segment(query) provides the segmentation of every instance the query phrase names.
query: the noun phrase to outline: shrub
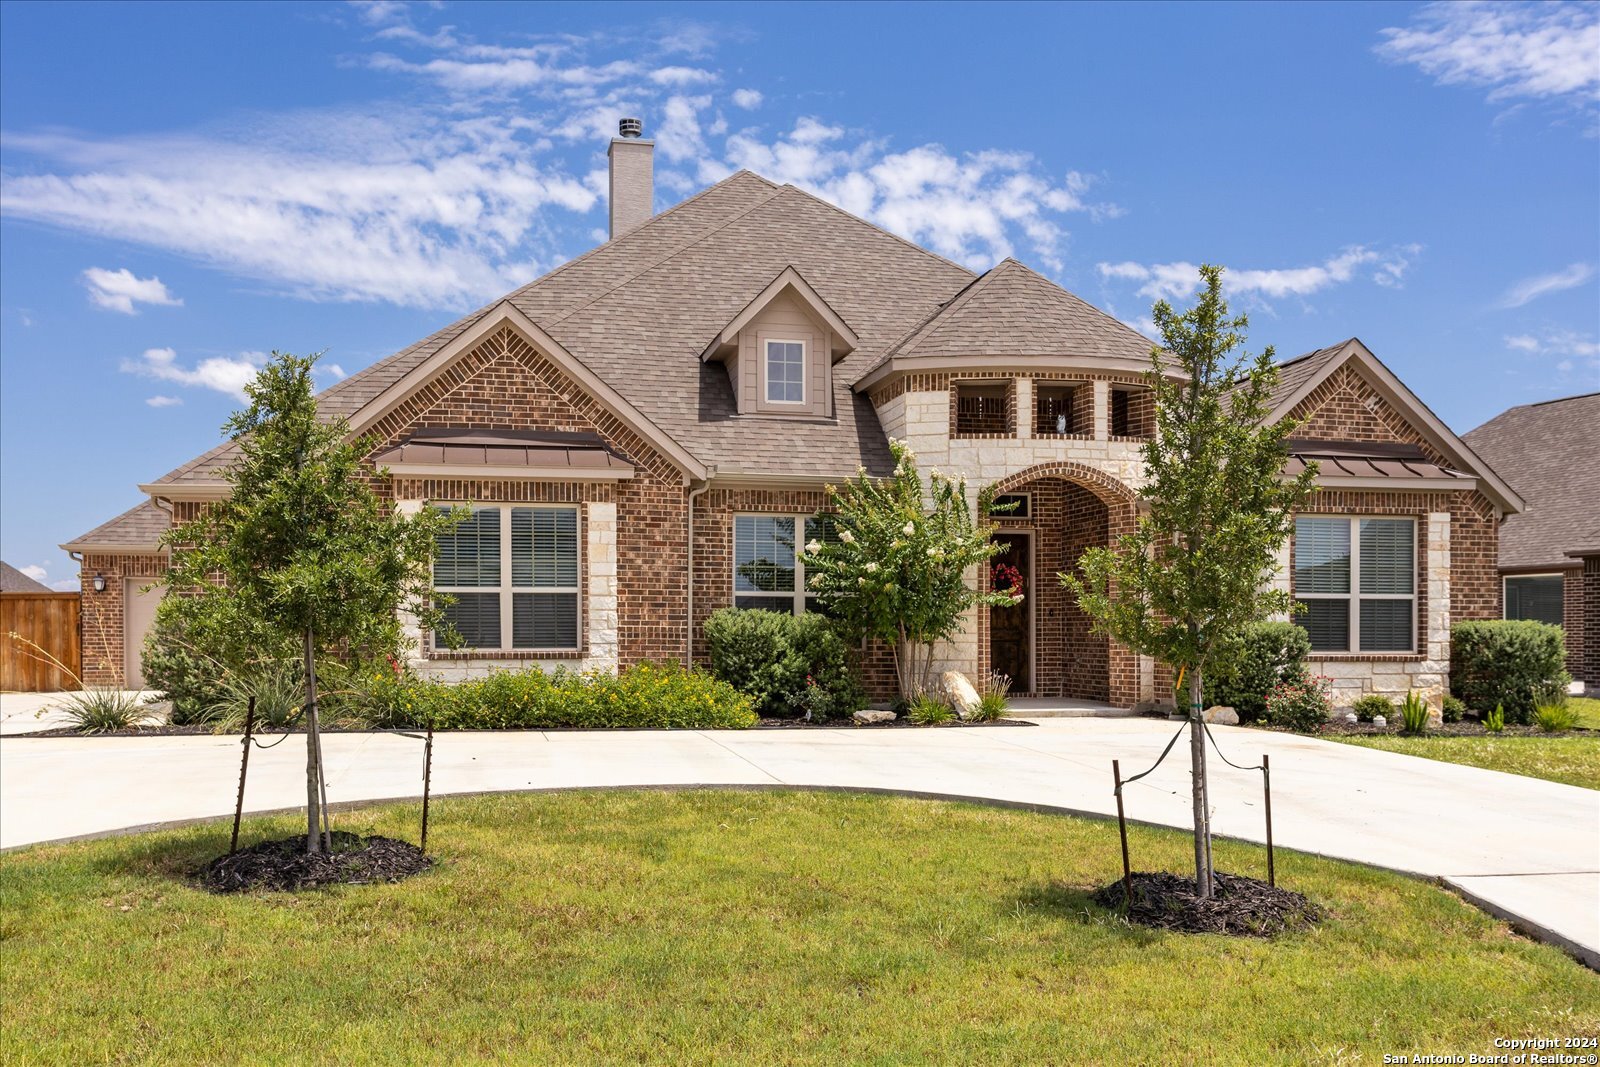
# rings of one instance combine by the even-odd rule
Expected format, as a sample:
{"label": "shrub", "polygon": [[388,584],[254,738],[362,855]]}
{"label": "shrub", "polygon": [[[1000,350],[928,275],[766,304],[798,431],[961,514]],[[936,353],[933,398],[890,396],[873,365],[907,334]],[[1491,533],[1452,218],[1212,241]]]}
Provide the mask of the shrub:
{"label": "shrub", "polygon": [[1429,720],[1430,710],[1426,702],[1421,695],[1415,692],[1408,692],[1400,707],[1403,732],[1408,735],[1419,736],[1426,732]]}
{"label": "shrub", "polygon": [[1570,679],[1564,669],[1565,649],[1563,631],[1559,626],[1531,621],[1494,620],[1455,623],[1451,630],[1451,684],[1470,708],[1481,711],[1500,704],[1508,722],[1527,723],[1533,712],[1538,691],[1557,686],[1564,691]]}
{"label": "shrub", "polygon": [[796,716],[810,710],[814,719],[845,717],[865,706],[865,695],[855,669],[850,647],[832,621],[817,613],[795,614],[727,608],[715,612],[705,624],[712,674],[752,697],[758,713],[771,717]]}
{"label": "shrub", "polygon": [[1310,732],[1319,728],[1326,721],[1331,708],[1327,693],[1328,679],[1324,676],[1314,676],[1302,683],[1284,682],[1273,687],[1266,697],[1263,721],[1268,724],[1302,732]]}
{"label": "shrub", "polygon": [[1286,622],[1257,622],[1246,626],[1239,639],[1228,646],[1207,678],[1205,701],[1207,705],[1221,704],[1233,707],[1243,723],[1257,721],[1265,716],[1267,693],[1280,684],[1303,685],[1308,679],[1305,661],[1310,651],[1309,639],[1305,628]]}
{"label": "shrub", "polygon": [[1563,732],[1573,729],[1577,722],[1577,712],[1564,701],[1559,703],[1546,703],[1536,707],[1533,717],[1536,724],[1545,732]]}
{"label": "shrub", "polygon": [[1448,724],[1460,723],[1465,716],[1467,709],[1466,704],[1454,695],[1446,694],[1442,699],[1441,709],[1442,721]]}
{"label": "shrub", "polygon": [[90,734],[127,729],[137,725],[146,715],[138,697],[118,689],[102,688],[87,688],[68,695],[60,709],[71,724],[81,733]]}
{"label": "shrub", "polygon": [[1372,722],[1376,716],[1382,715],[1387,719],[1392,719],[1395,712],[1395,706],[1392,700],[1379,694],[1366,694],[1351,704],[1359,722]]}
{"label": "shrub", "polygon": [[702,669],[643,663],[614,674],[598,671],[545,673],[538,670],[493,673],[483,678],[454,684],[422,679],[378,668],[360,678],[363,691],[346,706],[361,709],[370,726],[389,728],[483,729],[568,728],[747,728],[757,721],[750,698]]}
{"label": "shrub", "polygon": [[209,657],[197,651],[187,635],[187,617],[178,612],[159,612],[144,643],[142,667],[146,688],[157,692],[171,703],[170,722],[174,725],[186,725],[205,721],[212,708],[224,699],[223,669]]}
{"label": "shrub", "polygon": [[921,694],[908,704],[907,716],[911,722],[920,725],[937,725],[951,722],[955,717],[955,713],[948,704],[929,694]]}
{"label": "shrub", "polygon": [[1010,677],[999,671],[991,671],[979,691],[979,699],[977,704],[969,713],[968,720],[979,722],[992,722],[1003,718],[1009,709],[1008,695],[1011,682]]}
{"label": "shrub", "polygon": [[1485,716],[1484,724],[1486,731],[1492,734],[1498,734],[1503,731],[1505,723],[1504,711],[1503,706],[1498,705]]}
{"label": "shrub", "polygon": [[[203,721],[214,722],[220,732],[239,732],[243,730],[251,696],[256,700],[254,725],[256,729],[286,729],[296,722],[304,702],[304,667],[298,660],[281,659],[244,671],[228,673],[222,678],[219,697],[205,711]],[[324,700],[319,697],[319,714]]]}

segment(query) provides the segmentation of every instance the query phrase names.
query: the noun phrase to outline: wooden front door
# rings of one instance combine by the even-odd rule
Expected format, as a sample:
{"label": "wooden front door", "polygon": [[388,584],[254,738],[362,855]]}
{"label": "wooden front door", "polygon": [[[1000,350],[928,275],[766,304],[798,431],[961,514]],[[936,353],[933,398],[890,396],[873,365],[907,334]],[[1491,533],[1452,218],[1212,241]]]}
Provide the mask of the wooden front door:
{"label": "wooden front door", "polygon": [[1034,594],[1031,570],[1032,566],[1031,535],[1027,533],[1001,533],[994,538],[998,543],[1010,545],[1009,550],[995,556],[990,562],[991,569],[1014,568],[1021,575],[1024,600],[1013,607],[994,607],[990,609],[990,669],[1010,676],[1012,693],[1031,693],[1033,689],[1032,668],[1032,609]]}

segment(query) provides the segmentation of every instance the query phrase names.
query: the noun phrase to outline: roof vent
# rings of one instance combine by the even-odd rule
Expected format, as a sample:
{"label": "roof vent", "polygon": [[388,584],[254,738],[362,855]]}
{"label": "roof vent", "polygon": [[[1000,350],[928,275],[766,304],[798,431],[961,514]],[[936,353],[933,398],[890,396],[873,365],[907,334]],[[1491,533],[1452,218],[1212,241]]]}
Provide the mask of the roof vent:
{"label": "roof vent", "polygon": [[642,121],[638,118],[629,117],[620,119],[619,124],[619,135],[624,138],[638,138],[642,136]]}

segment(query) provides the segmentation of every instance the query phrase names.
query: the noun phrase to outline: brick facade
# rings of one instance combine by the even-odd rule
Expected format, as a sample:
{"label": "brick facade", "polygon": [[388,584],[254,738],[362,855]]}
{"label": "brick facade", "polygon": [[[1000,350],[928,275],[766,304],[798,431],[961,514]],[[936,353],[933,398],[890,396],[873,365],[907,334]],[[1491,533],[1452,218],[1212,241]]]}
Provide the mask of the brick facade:
{"label": "brick facade", "polygon": [[1582,605],[1579,610],[1584,644],[1588,651],[1583,660],[1582,674],[1572,670],[1574,676],[1585,683],[1586,691],[1592,694],[1600,690],[1600,554],[1584,557],[1583,562],[1581,588]]}
{"label": "brick facade", "polygon": [[[111,554],[85,553],[80,564],[82,679],[87,686],[123,687],[125,680],[125,630],[126,584],[128,579],[161,579],[166,573],[167,556],[163,553]],[[92,585],[97,574],[105,579],[105,590],[97,593]]]}

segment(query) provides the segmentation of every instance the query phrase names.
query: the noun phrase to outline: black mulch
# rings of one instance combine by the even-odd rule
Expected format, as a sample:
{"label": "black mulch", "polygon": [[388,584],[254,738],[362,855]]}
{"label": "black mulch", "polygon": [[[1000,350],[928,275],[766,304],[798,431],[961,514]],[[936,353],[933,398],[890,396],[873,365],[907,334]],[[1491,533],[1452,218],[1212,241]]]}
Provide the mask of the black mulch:
{"label": "black mulch", "polygon": [[266,890],[290,891],[336,884],[366,884],[398,881],[429,869],[434,861],[408,842],[376,835],[363,838],[348,832],[336,831],[332,833],[333,852],[306,853],[304,835],[262,842],[214,860],[197,876],[201,886],[213,892],[226,893]]}
{"label": "black mulch", "polygon": [[[1193,877],[1164,872],[1133,872],[1132,877],[1132,902],[1125,915],[1133,924],[1187,933],[1209,933],[1268,938],[1282,932],[1309,928],[1325,918],[1324,912],[1301,894],[1253,878],[1219,872],[1214,874],[1214,896],[1207,901],[1196,896]],[[1091,899],[1104,907],[1122,911],[1125,899],[1124,883],[1120,880],[1094,891]]]}

